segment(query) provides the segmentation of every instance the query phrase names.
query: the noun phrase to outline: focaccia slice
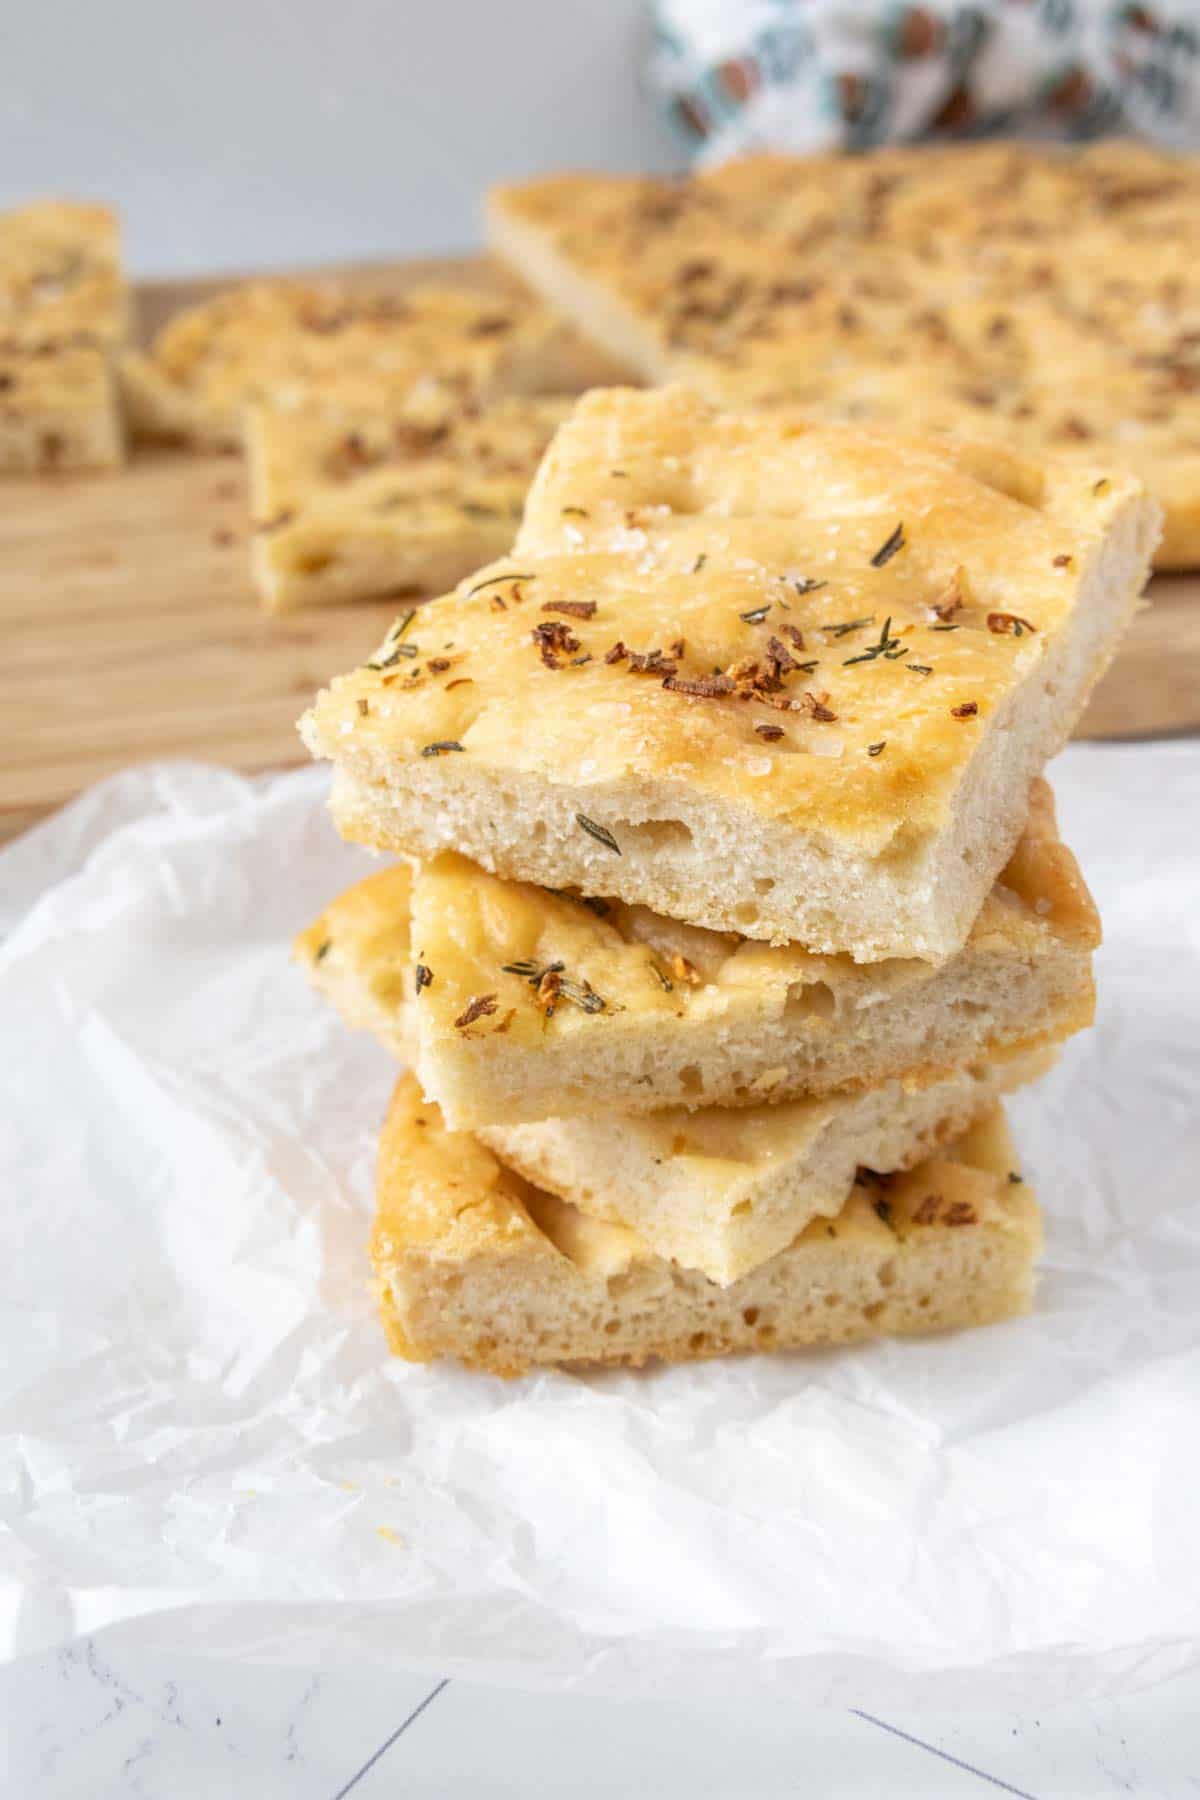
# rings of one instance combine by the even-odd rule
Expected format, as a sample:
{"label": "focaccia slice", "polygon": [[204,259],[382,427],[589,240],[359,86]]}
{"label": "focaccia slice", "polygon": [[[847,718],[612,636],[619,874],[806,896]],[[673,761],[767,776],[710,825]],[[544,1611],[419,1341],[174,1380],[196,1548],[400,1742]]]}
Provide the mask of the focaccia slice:
{"label": "focaccia slice", "polygon": [[975,921],[963,950],[939,966],[908,959],[869,965],[679,925],[646,910],[502,880],[449,851],[412,869],[401,863],[363,881],[334,901],[295,943],[298,962],[351,1025],[369,1030],[413,1068],[452,1129],[537,1121],[551,1116],[639,1114],[670,1107],[745,1106],[866,1087],[899,1077],[922,1080],[977,1059],[1046,1047],[1089,1025],[1095,1008],[1091,956],[1099,941],[1099,918],[1074,858],[1057,836],[1051,790],[1038,780],[1026,831]]}
{"label": "focaccia slice", "polygon": [[0,472],[101,470],[118,466],[124,458],[120,415],[108,356],[98,347],[82,343],[41,350],[0,349]]}
{"label": "focaccia slice", "polygon": [[115,214],[105,207],[61,201],[39,201],[0,214],[0,473],[107,469],[123,460],[123,430],[109,359],[129,328],[129,298],[120,263],[119,232]]}
{"label": "focaccia slice", "polygon": [[512,554],[423,609],[419,621],[321,694],[300,727],[312,752],[335,762],[334,817],[346,837],[419,856],[452,846],[497,874],[619,898],[693,924],[869,961],[898,956],[940,961],[958,949],[1024,827],[1031,779],[1067,738],[1138,600],[1161,515],[1133,478],[1052,463],[1031,466],[995,451],[811,424],[786,412],[719,414],[686,389],[594,391],[579,402],[542,462]]}
{"label": "focaccia slice", "polygon": [[612,360],[587,349],[548,311],[522,294],[430,286],[393,294],[357,292],[335,284],[319,285],[255,282],[231,289],[169,320],[148,353],[131,353],[121,360],[122,381],[131,429],[136,437],[174,441],[206,450],[241,449],[245,409],[256,404],[283,409],[323,404],[352,414],[406,407],[434,410],[502,394],[574,391],[596,375],[612,374]]}
{"label": "focaccia slice", "polygon": [[727,1286],[784,1247],[812,1220],[840,1211],[859,1165],[887,1173],[907,1169],[958,1134],[1001,1095],[1036,1079],[1054,1062],[1054,1052],[1046,1051],[953,1070],[922,1085],[899,1079],[826,1097],[740,1108],[672,1109],[642,1116],[585,1117],[480,1127],[476,1136],[522,1176],[577,1206],[586,1214],[634,1229],[652,1251]]}
{"label": "focaccia slice", "polygon": [[37,201],[0,214],[0,344],[26,350],[69,343],[114,346],[126,337],[129,328],[130,300],[121,265],[118,222],[115,213],[103,206],[62,201]]}
{"label": "focaccia slice", "polygon": [[529,482],[570,402],[551,398],[513,397],[492,401],[378,410],[350,416],[318,405],[294,409],[252,408],[247,414],[246,439],[254,529],[251,568],[257,592],[271,612],[364,599],[401,591],[436,593],[506,550],[515,536]]}
{"label": "focaccia slice", "polygon": [[405,1077],[396,1090],[380,1147],[376,1215],[370,1250],[391,1350],[413,1362],[448,1357],[496,1374],[515,1377],[538,1365],[689,1360],[754,1350],[782,1350],[991,1323],[1028,1311],[1042,1234],[1034,1193],[1020,1179],[1000,1109],[981,1117],[958,1141],[884,1187],[864,1173],[835,1219],[815,1221],[768,1261],[726,1288],[652,1254],[632,1231],[589,1218],[574,1207],[523,1182],[469,1135],[447,1132],[435,1107],[422,1103],[415,1081]]}

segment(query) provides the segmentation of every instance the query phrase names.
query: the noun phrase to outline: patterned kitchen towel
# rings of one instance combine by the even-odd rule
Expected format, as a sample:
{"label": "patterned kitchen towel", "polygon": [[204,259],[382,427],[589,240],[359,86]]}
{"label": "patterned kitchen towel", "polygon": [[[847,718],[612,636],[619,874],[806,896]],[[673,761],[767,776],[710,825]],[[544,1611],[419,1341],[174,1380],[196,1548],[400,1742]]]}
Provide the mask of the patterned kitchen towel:
{"label": "patterned kitchen towel", "polygon": [[914,7],[889,0],[654,0],[650,79],[702,162],[754,149],[808,152],[836,146],[860,148],[888,141],[1009,134],[1080,137],[1126,130],[1184,148],[1200,146],[1200,0],[975,0],[974,5],[935,0]]}

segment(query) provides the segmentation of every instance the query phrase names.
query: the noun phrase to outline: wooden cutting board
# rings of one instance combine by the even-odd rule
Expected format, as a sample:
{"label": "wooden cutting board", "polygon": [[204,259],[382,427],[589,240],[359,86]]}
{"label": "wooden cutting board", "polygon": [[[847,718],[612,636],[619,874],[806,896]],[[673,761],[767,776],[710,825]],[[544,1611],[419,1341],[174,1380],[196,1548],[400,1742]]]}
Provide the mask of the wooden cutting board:
{"label": "wooden cutting board", "polygon": [[[0,698],[4,751],[0,766],[0,838],[11,837],[97,780],[132,763],[168,757],[217,761],[248,772],[284,767],[304,761],[294,721],[317,687],[370,652],[395,612],[394,600],[267,618],[255,601],[247,575],[247,510],[240,460],[152,451],[114,475],[7,481],[0,490]],[[1080,734],[1094,737],[1144,736],[1200,729],[1200,579],[1200,575],[1157,579],[1116,663],[1094,697]],[[504,278],[479,258],[325,271],[365,288],[395,288],[444,277],[503,288]],[[148,336],[171,314],[230,282],[147,283],[138,293],[141,330]]]}

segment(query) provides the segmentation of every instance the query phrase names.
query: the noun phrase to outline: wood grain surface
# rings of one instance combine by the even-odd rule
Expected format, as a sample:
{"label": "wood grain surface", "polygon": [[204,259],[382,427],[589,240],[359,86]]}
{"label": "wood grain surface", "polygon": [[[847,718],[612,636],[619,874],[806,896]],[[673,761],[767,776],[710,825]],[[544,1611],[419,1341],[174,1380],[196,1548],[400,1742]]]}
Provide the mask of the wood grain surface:
{"label": "wood grain surface", "polygon": [[[305,760],[294,722],[316,688],[369,653],[395,612],[395,599],[269,618],[258,609],[247,574],[248,520],[240,460],[156,451],[136,453],[130,466],[112,475],[8,480],[0,491],[0,621],[6,653],[0,663],[0,715],[4,720],[4,753],[0,763],[0,838],[12,836],[102,777],[135,762],[169,757],[221,762],[247,772],[283,767]],[[1114,666],[1093,699],[1080,735],[1096,737],[1144,736],[1200,729],[1200,580],[1200,576],[1157,578]],[[480,258],[326,271],[362,287],[399,289],[418,281],[445,277],[503,287],[505,280]],[[138,293],[140,326],[147,335],[174,311],[231,282],[227,277],[209,282],[146,284]]]}

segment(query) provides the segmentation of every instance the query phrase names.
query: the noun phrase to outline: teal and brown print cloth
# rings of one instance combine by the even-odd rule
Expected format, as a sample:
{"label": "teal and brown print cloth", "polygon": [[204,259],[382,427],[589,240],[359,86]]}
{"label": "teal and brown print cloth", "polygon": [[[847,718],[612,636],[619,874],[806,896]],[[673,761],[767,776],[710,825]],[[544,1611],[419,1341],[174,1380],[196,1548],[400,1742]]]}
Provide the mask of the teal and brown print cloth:
{"label": "teal and brown print cloth", "polygon": [[1182,149],[1200,147],[1200,0],[979,0],[974,4],[896,5],[870,0],[655,0],[650,77],[675,122],[704,162],[764,148],[803,153],[832,147],[863,148],[880,143],[1001,134],[1072,137],[1131,131]]}

